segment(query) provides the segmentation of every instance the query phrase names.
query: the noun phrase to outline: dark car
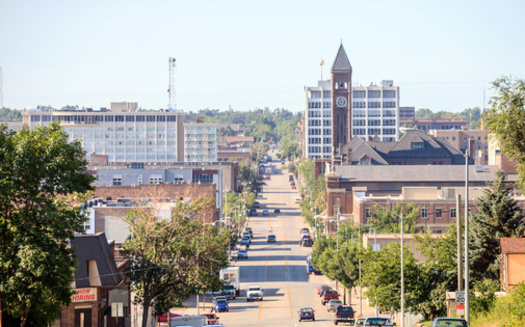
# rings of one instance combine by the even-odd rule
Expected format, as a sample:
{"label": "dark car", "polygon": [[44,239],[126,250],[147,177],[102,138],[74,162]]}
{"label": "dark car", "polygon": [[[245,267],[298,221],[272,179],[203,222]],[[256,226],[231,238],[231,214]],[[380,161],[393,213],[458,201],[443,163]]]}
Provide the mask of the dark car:
{"label": "dark car", "polygon": [[274,210],[274,213],[281,213],[280,208],[279,210],[278,208]]}
{"label": "dark car", "polygon": [[466,320],[458,318],[436,318],[433,322],[430,327],[446,327],[450,326],[452,327],[457,326],[464,327],[468,327],[468,324]]}
{"label": "dark car", "polygon": [[348,306],[338,306],[335,311],[335,315],[334,324],[336,325],[340,322],[344,322],[349,323],[353,326],[355,321],[354,315],[354,311],[352,307]]}
{"label": "dark car", "polygon": [[332,290],[332,287],[329,286],[324,284],[320,284],[317,289],[317,293],[320,297],[322,295],[322,291],[323,292],[326,290]]}
{"label": "dark car", "polygon": [[224,311],[229,312],[229,307],[228,302],[224,299],[217,299],[214,304],[214,308],[216,312],[220,312]]}
{"label": "dark car", "polygon": [[243,237],[240,242],[241,245],[249,245],[250,243],[250,239],[247,235],[246,237]]}
{"label": "dark car", "polygon": [[267,242],[270,243],[275,243],[276,241],[276,236],[273,234],[269,234],[267,238]]}
{"label": "dark car", "polygon": [[313,245],[313,241],[312,239],[308,237],[309,238],[303,238],[300,244],[300,246],[307,247],[312,247]]}
{"label": "dark car", "polygon": [[298,310],[299,321],[301,322],[303,320],[310,320],[315,321],[315,311],[310,307],[304,307]]}
{"label": "dark car", "polygon": [[249,212],[249,215],[252,216],[258,216],[258,213],[256,209],[252,208]]}
{"label": "dark car", "polygon": [[253,203],[252,208],[253,209],[259,209],[260,207],[260,203],[256,201],[256,202]]}
{"label": "dark car", "polygon": [[269,211],[267,210],[263,210],[262,215],[264,216],[268,216],[269,215]]}

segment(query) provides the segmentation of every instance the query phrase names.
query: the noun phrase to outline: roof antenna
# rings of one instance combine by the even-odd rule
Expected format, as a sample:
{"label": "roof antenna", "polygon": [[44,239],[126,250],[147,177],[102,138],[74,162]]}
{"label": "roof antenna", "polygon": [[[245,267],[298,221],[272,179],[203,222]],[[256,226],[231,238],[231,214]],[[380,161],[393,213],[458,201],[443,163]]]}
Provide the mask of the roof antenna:
{"label": "roof antenna", "polygon": [[321,56],[321,59],[319,63],[321,70],[321,81],[323,81],[323,69],[324,61]]}

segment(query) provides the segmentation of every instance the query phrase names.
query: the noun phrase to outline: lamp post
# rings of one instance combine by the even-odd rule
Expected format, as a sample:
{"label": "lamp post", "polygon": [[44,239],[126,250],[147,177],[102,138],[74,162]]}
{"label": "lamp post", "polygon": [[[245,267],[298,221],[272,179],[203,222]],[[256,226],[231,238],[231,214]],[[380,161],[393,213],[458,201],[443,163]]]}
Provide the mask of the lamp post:
{"label": "lamp post", "polygon": [[400,219],[400,231],[401,229],[400,235],[401,249],[400,258],[401,262],[400,273],[401,274],[400,279],[401,288],[400,293],[401,300],[400,307],[401,314],[400,327],[404,327],[404,315],[405,311],[404,290],[404,235],[403,212],[399,215],[391,210],[384,207],[378,203],[371,199],[367,198],[360,198],[361,202],[365,202],[369,201],[372,202],[383,209],[389,212]]}
{"label": "lamp post", "polygon": [[[469,291],[469,258],[468,254],[469,250],[469,195],[468,191],[469,183],[469,165],[468,161],[469,157],[469,153],[468,148],[465,152],[465,173],[466,175],[465,192],[465,250],[464,248],[465,254],[464,253],[465,261],[465,284],[464,288],[465,294],[465,319],[469,324],[469,308],[470,304]],[[460,233],[459,229],[457,233]]]}

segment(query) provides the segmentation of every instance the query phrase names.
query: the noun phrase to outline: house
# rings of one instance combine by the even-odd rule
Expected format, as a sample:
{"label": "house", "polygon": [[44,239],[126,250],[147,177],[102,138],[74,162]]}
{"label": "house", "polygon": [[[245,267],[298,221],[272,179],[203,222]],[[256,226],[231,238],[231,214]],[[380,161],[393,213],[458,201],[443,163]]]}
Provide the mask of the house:
{"label": "house", "polygon": [[500,283],[503,290],[508,291],[521,282],[525,282],[525,238],[500,238],[500,245],[501,258],[500,267]]}

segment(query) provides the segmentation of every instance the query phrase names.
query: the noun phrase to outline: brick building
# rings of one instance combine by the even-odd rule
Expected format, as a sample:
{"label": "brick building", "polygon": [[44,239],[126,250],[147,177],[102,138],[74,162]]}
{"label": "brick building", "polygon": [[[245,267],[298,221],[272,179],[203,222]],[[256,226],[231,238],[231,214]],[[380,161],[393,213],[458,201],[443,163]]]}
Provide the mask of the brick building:
{"label": "brick building", "polygon": [[468,149],[469,151],[469,155],[476,165],[489,165],[489,156],[488,152],[489,146],[487,131],[483,130],[430,130],[429,133],[437,138],[444,138],[463,153]]}
{"label": "brick building", "polygon": [[500,283],[503,290],[508,291],[520,283],[525,281],[525,238],[500,238],[500,251],[502,256],[500,264]]}

